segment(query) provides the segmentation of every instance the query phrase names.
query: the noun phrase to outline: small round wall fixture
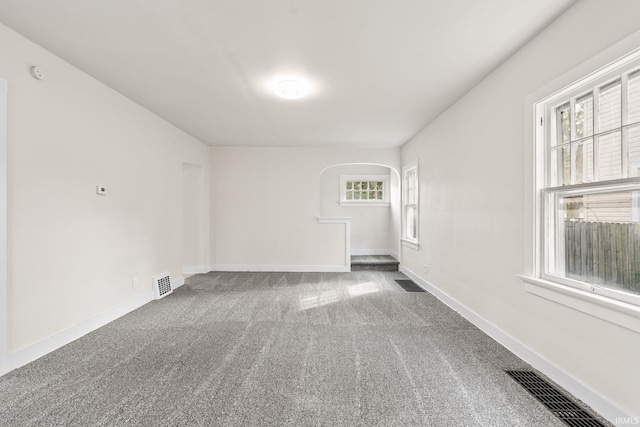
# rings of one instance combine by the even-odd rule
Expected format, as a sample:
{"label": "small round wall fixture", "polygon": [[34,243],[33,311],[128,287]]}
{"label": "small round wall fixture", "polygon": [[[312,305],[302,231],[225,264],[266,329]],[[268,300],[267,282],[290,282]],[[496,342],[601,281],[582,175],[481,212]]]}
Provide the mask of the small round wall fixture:
{"label": "small round wall fixture", "polygon": [[30,68],[30,72],[33,77],[38,80],[45,80],[46,77],[41,67],[37,66],[33,66]]}
{"label": "small round wall fixture", "polygon": [[287,99],[294,99],[301,98],[304,94],[304,86],[301,82],[294,80],[283,80],[276,83],[276,93],[279,97]]}

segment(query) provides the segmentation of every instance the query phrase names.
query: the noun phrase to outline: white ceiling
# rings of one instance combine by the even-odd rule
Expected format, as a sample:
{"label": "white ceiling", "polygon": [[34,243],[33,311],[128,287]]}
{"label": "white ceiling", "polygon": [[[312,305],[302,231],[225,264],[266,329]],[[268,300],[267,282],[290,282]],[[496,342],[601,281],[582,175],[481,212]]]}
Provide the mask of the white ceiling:
{"label": "white ceiling", "polygon": [[[209,145],[340,146],[375,147],[397,147],[406,142],[577,0],[164,0],[0,0],[1,22]],[[297,78],[308,85],[308,94],[302,99],[284,100],[273,95],[273,83],[286,78]]]}

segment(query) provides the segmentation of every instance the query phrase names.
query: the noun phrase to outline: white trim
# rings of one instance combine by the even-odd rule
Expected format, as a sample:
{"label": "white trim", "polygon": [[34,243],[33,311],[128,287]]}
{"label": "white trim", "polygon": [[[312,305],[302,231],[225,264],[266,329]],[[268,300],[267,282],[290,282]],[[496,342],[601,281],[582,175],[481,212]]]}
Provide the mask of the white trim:
{"label": "white trim", "polygon": [[[351,271],[351,217],[318,217],[317,219],[320,224],[345,224],[345,257],[344,270],[339,270],[348,272]],[[333,270],[322,270],[325,271],[335,271]],[[330,266],[331,268],[335,268],[334,266]],[[300,271],[298,270],[290,270],[293,271]]]}
{"label": "white trim", "polygon": [[385,249],[351,249],[351,256],[364,256],[373,255],[371,256],[380,255],[386,255],[394,257],[395,259],[399,259],[399,255],[396,251]]}
{"label": "white trim", "polygon": [[410,278],[421,287],[436,297],[517,356],[548,377],[553,381],[568,391],[574,396],[585,403],[606,419],[613,423],[618,418],[636,418],[631,413],[621,408],[611,401],[605,398],[590,387],[549,361],[539,354],[482,317],[430,283],[426,281],[407,268],[401,266],[400,271]]}
{"label": "white trim", "polygon": [[370,201],[364,200],[366,201],[340,201],[337,203],[341,206],[348,206],[369,207],[387,207],[391,206],[391,202],[386,202]]}
{"label": "white trim", "polygon": [[[50,337],[44,339],[30,346],[20,350],[8,356],[8,370],[7,372],[27,364],[89,333],[146,304],[154,299],[153,291],[149,291],[121,305],[104,313]],[[179,283],[181,278],[177,278],[176,282]]]}
{"label": "white trim", "polygon": [[190,275],[204,273],[208,272],[208,266],[204,265],[199,265],[197,266],[183,266],[182,271],[184,275]]}
{"label": "white trim", "polygon": [[6,80],[0,78],[0,172],[0,214],[0,324],[0,376],[8,371],[7,355],[8,329],[7,266],[8,235],[7,231],[8,223],[7,219],[8,169],[7,146],[7,98],[8,84]]}
{"label": "white trim", "polygon": [[184,276],[181,276],[177,277],[171,277],[171,283],[172,287],[174,290],[185,284],[185,278]]}
{"label": "white trim", "polygon": [[333,266],[311,265],[210,265],[210,271],[221,272],[350,272],[350,265],[346,266]]}
{"label": "white trim", "polygon": [[557,283],[524,275],[518,275],[525,283],[525,290],[533,294],[576,310],[601,319],[636,332],[640,333],[640,307],[625,302]]}
{"label": "white trim", "polygon": [[[95,317],[50,337],[44,339],[30,346],[7,356],[7,371],[2,373],[2,375],[12,370],[25,365],[51,352],[60,348],[105,325],[121,317],[154,300],[154,295],[153,291],[149,291],[123,304]],[[175,277],[171,277],[171,283],[174,290],[185,284],[185,280],[183,276]]]}
{"label": "white trim", "polygon": [[416,241],[411,240],[404,238],[400,238],[402,246],[407,247],[413,249],[417,251],[420,250],[420,246],[418,242]]}

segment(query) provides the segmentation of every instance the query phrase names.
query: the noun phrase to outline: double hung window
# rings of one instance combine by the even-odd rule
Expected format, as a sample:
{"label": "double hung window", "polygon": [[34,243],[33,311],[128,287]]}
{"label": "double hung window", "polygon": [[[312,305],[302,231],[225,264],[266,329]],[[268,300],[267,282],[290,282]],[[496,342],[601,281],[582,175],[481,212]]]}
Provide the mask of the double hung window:
{"label": "double hung window", "polygon": [[536,105],[536,141],[543,147],[537,151],[544,170],[538,180],[541,210],[538,222],[540,233],[540,274],[542,278],[635,304],[640,303],[640,58],[622,61],[593,76],[586,78]]}
{"label": "double hung window", "polygon": [[403,168],[403,215],[404,213],[403,240],[408,243],[418,245],[418,230],[419,218],[418,211],[419,207],[418,200],[418,166],[417,162],[413,162]]}

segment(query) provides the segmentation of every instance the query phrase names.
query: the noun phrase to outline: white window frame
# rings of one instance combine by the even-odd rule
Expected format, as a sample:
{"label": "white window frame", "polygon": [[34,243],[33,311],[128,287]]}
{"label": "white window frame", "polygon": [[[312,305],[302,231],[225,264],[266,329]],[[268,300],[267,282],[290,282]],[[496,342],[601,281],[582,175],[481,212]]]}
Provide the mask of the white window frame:
{"label": "white window frame", "polygon": [[[419,251],[419,222],[420,217],[419,212],[419,168],[418,159],[402,167],[402,174],[402,236],[401,240],[403,245]],[[412,210],[416,219],[414,231],[414,235],[408,235],[409,213]],[[413,189],[413,200],[410,200],[409,192]],[[408,182],[411,176],[415,177],[413,183]]]}
{"label": "white window frame", "polygon": [[[536,200],[535,204],[534,227],[536,231],[534,254],[534,266],[533,277],[522,275],[523,279],[530,284],[541,286],[541,289],[527,289],[543,297],[550,297],[549,290],[558,293],[552,299],[582,311],[580,304],[568,303],[567,296],[606,306],[619,312],[630,313],[636,318],[640,312],[640,296],[634,294],[580,281],[549,273],[548,261],[559,243],[550,239],[548,228],[549,223],[557,214],[556,201],[563,196],[619,191],[640,191],[640,177],[628,178],[626,160],[622,161],[622,179],[584,183],[576,183],[572,167],[572,184],[560,186],[552,186],[551,155],[550,142],[556,130],[555,121],[556,108],[569,102],[573,106],[574,99],[594,89],[594,105],[597,101],[597,89],[616,79],[624,80],[626,75],[640,67],[640,49],[619,59],[534,104],[534,151],[536,168],[534,175]],[[638,331],[638,323],[634,321],[629,324],[628,319],[601,313],[596,315]],[[622,90],[622,117],[623,134],[626,133],[625,101],[626,93]],[[594,138],[594,158],[597,158],[597,139]],[[597,122],[597,106],[594,115],[594,122]],[[594,173],[594,180],[598,179],[596,166]],[[625,153],[625,142],[623,138],[623,156]],[[593,310],[592,306],[583,306]],[[597,133],[596,126],[593,133]]]}
{"label": "white window frame", "polygon": [[[339,202],[340,206],[377,206],[379,207],[390,206],[389,197],[389,175],[340,175],[340,198]],[[348,181],[361,182],[371,181],[382,182],[383,188],[382,190],[383,194],[382,200],[371,200],[367,199],[363,200],[347,200],[346,195],[347,190],[346,187]]]}
{"label": "white window frame", "polygon": [[[634,191],[632,194],[632,222],[640,222],[640,191]],[[640,162],[631,165],[631,170],[637,171],[638,176],[640,176]]]}

